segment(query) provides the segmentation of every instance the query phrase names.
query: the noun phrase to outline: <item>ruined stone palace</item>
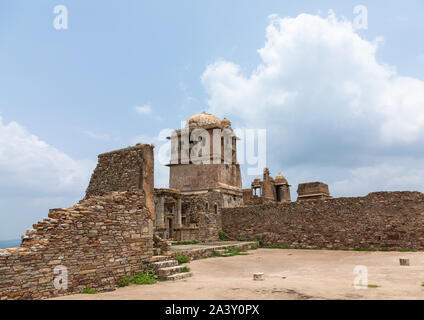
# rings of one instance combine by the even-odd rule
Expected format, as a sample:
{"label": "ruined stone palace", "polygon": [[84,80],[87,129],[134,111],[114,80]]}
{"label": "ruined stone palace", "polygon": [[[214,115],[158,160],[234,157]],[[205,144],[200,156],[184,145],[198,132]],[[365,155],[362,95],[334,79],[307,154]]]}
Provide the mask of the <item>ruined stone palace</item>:
{"label": "ruined stone palace", "polygon": [[[273,178],[268,169],[264,168],[263,177],[254,179],[248,189],[242,189],[240,167],[237,161],[237,138],[228,119],[221,120],[211,114],[201,113],[189,118],[185,127],[171,134],[171,150],[169,188],[154,189],[154,146],[143,144],[100,154],[84,198],[71,207],[51,209],[45,219],[36,223],[23,237],[20,248],[0,249],[0,299],[38,299],[81,292],[87,288],[103,291],[116,289],[117,282],[140,271],[146,271],[157,256],[168,256],[169,241],[196,240],[200,242],[218,241],[221,231],[231,240],[249,240],[268,245],[304,248],[351,249],[355,248],[424,250],[424,194],[417,192],[376,192],[362,197],[332,198],[328,186],[321,182],[299,183],[297,200],[292,202],[291,186],[281,172]],[[55,287],[55,277],[65,267],[68,275],[67,289]]]}

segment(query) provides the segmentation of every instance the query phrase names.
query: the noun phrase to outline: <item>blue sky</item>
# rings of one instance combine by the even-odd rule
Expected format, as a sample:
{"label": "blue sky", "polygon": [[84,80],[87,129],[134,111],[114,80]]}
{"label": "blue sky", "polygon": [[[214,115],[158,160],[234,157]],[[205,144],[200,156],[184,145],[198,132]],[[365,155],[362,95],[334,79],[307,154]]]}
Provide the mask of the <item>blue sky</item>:
{"label": "blue sky", "polygon": [[[69,206],[82,197],[98,153],[143,142],[156,142],[158,133],[164,128],[176,128],[192,114],[206,110],[230,118],[235,126],[268,129],[268,165],[273,175],[283,171],[293,186],[292,199],[298,182],[316,180],[329,182],[332,193],[339,196],[362,195],[374,190],[423,190],[422,137],[421,85],[424,80],[424,45],[422,41],[424,5],[422,1],[255,1],[251,0],[215,1],[80,1],[40,1],[0,0],[0,143],[0,219],[0,239],[18,238],[33,223],[46,216],[49,208]],[[296,93],[296,97],[283,103],[261,103],[270,91],[245,94],[253,83],[258,66],[281,67],[281,61],[292,61],[293,68],[282,78],[278,76],[274,82],[265,75],[259,75],[258,86],[268,84],[272,94]],[[367,48],[381,37],[375,53],[356,54],[333,48],[336,38],[324,37],[320,46],[310,35],[315,29],[328,30],[329,36],[343,33],[358,44],[355,48]],[[354,21],[353,8],[364,4],[368,10],[368,30],[353,31],[360,39],[356,39],[349,30],[337,25],[327,28],[328,10],[333,10],[338,20]],[[345,118],[344,104],[351,95],[338,95],[333,83],[351,83],[350,90],[362,91],[359,101],[363,118]],[[55,5],[67,5],[69,29],[64,30],[53,29]],[[388,107],[384,112],[370,111],[373,101],[396,100],[405,108]],[[296,35],[291,38],[300,52],[287,53],[287,43],[273,46],[288,35]],[[315,65],[308,65],[293,58],[305,52],[318,59]],[[267,28],[285,18],[292,18],[279,26],[279,34],[267,33]],[[388,86],[378,87],[366,81],[376,75]],[[320,88],[321,79],[324,93],[309,100],[312,88]],[[337,53],[347,57],[338,63],[326,58]],[[151,112],[136,113],[135,106],[150,106]],[[157,175],[161,187],[167,177],[163,168]],[[281,59],[266,61],[269,53],[277,54]],[[244,176],[245,187],[255,177]],[[385,66],[397,74],[387,76]],[[398,93],[395,97],[381,93],[387,91]],[[261,105],[259,114],[252,110]],[[397,131],[402,139],[392,136]],[[317,71],[324,73],[315,79]],[[262,55],[257,51],[266,47]],[[279,18],[270,19],[272,13]],[[235,98],[241,95],[250,99]]]}

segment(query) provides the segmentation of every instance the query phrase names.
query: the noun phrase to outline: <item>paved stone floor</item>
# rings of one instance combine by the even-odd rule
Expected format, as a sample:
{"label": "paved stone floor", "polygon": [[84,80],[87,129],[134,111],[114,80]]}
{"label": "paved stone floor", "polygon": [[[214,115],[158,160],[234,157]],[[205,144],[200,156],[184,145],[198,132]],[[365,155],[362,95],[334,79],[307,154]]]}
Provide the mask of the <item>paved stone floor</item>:
{"label": "paved stone floor", "polygon": [[[174,282],[170,281],[162,282],[152,285],[133,285],[111,292],[92,295],[75,295],[59,298],[63,299],[172,299],[183,300],[206,299],[285,299],[289,300],[300,299],[424,299],[424,253],[332,251],[322,250],[303,250],[260,249],[249,251],[247,255],[202,259],[193,261],[188,265],[194,274],[192,278]],[[371,287],[364,287],[360,290],[355,289],[354,284],[355,277],[354,270],[358,266],[366,266],[368,273],[368,283]],[[257,272],[264,272],[265,281],[253,281],[253,274]],[[399,258],[410,258],[411,267],[400,267]]]}

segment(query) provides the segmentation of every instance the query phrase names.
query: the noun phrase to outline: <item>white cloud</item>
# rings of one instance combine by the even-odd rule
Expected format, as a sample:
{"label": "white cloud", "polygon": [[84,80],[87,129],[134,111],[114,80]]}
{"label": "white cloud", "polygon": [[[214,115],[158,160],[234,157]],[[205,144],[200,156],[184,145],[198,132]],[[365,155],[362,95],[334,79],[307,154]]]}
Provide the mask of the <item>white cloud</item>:
{"label": "white cloud", "polygon": [[[399,76],[394,68],[377,61],[376,52],[382,40],[368,41],[358,35],[350,22],[338,18],[331,12],[327,18],[303,13],[295,18],[280,18],[275,15],[270,16],[271,21],[266,30],[266,43],[258,52],[263,61],[249,74],[244,74],[241,67],[234,63],[226,61],[218,61],[208,66],[202,76],[202,82],[209,96],[209,112],[239,120],[251,128],[268,128],[270,166],[289,171],[300,166],[316,170],[317,177],[331,165],[334,172],[344,172],[347,181],[330,172],[323,178],[341,189],[341,180],[347,185],[354,182],[357,187],[343,188],[343,195],[368,190],[371,185],[378,188],[392,186],[375,180],[383,179],[383,175],[366,175],[366,168],[373,168],[381,173],[388,171],[395,159],[414,156],[415,174],[403,173],[400,169],[395,172],[403,178],[402,183],[391,176],[385,178],[398,183],[399,188],[415,187],[414,175],[418,175],[424,180],[424,168],[421,164],[424,157],[424,82],[418,79]],[[360,172],[364,177],[358,179]]]}
{"label": "white cloud", "polygon": [[91,161],[78,161],[44,142],[15,122],[4,123],[0,116],[0,239],[15,238],[33,223],[42,218],[47,216],[49,208],[60,206],[68,206],[74,204],[75,200],[82,198],[95,163]]}
{"label": "white cloud", "polygon": [[0,188],[5,190],[15,187],[21,190],[37,190],[37,192],[74,192],[75,189],[80,190],[86,183],[90,175],[94,163],[87,161],[77,161],[43,141],[15,122],[4,124],[0,116]]}
{"label": "white cloud", "polygon": [[152,113],[152,107],[150,105],[146,104],[145,105],[139,106],[135,106],[134,109],[135,110],[137,114],[143,115],[147,115]]}

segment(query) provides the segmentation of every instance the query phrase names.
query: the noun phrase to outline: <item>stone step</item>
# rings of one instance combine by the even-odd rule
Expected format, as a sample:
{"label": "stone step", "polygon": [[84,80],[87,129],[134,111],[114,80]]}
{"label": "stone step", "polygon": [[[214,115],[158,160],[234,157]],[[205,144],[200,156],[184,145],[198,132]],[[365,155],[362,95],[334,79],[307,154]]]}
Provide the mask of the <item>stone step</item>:
{"label": "stone step", "polygon": [[214,253],[222,255],[227,253],[227,250],[225,249],[216,249],[215,248]]}
{"label": "stone step", "polygon": [[169,259],[169,257],[161,255],[156,255],[158,256],[152,256],[149,261],[150,261],[150,263],[158,262],[160,261],[164,261]]}
{"label": "stone step", "polygon": [[163,260],[165,261],[160,261],[151,263],[150,266],[153,270],[157,270],[161,268],[164,268],[178,266],[178,261],[176,260]]}
{"label": "stone step", "polygon": [[182,273],[184,266],[170,266],[172,267],[168,267],[157,269],[156,274],[157,274],[159,278],[165,278],[168,276],[179,273]]}
{"label": "stone step", "polygon": [[178,273],[170,275],[166,277],[166,280],[174,281],[183,279],[194,276],[192,272],[187,272],[185,273]]}

